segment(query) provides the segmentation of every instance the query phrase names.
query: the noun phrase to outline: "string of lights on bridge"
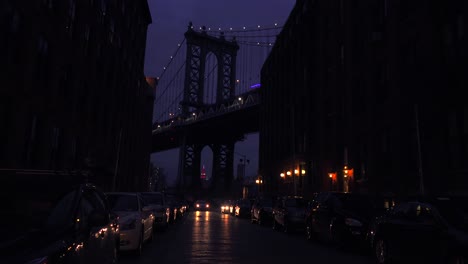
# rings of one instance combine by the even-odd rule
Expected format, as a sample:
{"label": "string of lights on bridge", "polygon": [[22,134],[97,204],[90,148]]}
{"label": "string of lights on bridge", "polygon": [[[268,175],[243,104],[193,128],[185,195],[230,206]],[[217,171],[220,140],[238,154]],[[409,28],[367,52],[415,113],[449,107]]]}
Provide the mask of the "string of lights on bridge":
{"label": "string of lights on bridge", "polygon": [[[237,56],[237,63],[236,68],[237,76],[235,84],[235,96],[242,94],[256,88],[260,85],[260,80],[259,71],[263,62],[273,47],[276,39],[283,27],[276,23],[272,25],[259,25],[248,27],[211,27],[190,25],[195,32],[205,32],[208,36],[220,38],[224,38],[229,41],[234,41],[241,47]],[[184,91],[184,70],[187,63],[185,55],[186,51],[184,43],[186,42],[185,36],[177,45],[173,53],[157,78],[158,80],[158,86],[153,114],[154,121],[158,120],[173,119],[181,112],[180,102],[183,101]],[[217,71],[217,60],[210,51],[205,59],[204,84],[203,103],[207,104],[211,104],[215,102],[216,95]]]}

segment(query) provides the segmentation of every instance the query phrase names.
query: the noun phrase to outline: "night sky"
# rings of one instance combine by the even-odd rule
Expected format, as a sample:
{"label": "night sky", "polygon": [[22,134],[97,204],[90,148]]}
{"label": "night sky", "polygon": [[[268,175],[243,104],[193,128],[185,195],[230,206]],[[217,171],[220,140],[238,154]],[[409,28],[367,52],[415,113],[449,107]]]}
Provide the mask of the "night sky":
{"label": "night sky", "polygon": [[[243,26],[251,28],[257,25],[272,25],[276,23],[283,25],[294,5],[296,0],[239,0],[233,1],[211,0],[148,0],[153,23],[148,28],[145,65],[145,76],[158,77],[162,72],[163,67],[169,62],[170,56],[174,54],[178,44],[183,40],[185,32],[190,21],[197,27],[204,26],[214,28],[242,28]],[[258,169],[258,132],[247,136],[245,141],[236,143],[235,149],[234,166],[235,174],[241,155],[245,155],[250,161],[246,168],[246,176],[255,176]],[[178,154],[178,148],[164,152],[154,153],[151,159],[156,166],[164,168],[169,177],[168,181],[173,183],[177,174]],[[202,153],[202,162],[206,167],[207,176],[210,177],[211,173],[210,167],[212,154],[206,147]]]}

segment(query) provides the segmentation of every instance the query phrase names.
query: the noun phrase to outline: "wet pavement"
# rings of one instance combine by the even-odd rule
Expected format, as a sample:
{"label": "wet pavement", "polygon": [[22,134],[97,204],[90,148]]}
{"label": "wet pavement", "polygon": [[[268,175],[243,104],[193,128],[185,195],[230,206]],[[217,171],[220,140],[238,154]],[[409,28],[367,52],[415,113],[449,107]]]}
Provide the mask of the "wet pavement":
{"label": "wet pavement", "polygon": [[249,219],[239,218],[216,211],[190,211],[185,217],[178,222],[170,226],[168,230],[156,233],[154,241],[145,245],[142,256],[138,257],[130,254],[122,254],[119,263],[129,264],[170,263],[279,263],[313,263],[317,264],[324,263],[344,263],[351,264],[355,263],[366,264],[374,263],[371,257],[363,253],[355,252],[345,252],[317,242],[307,242],[302,232],[288,234],[274,230],[269,226],[262,226],[255,224],[251,224]]}

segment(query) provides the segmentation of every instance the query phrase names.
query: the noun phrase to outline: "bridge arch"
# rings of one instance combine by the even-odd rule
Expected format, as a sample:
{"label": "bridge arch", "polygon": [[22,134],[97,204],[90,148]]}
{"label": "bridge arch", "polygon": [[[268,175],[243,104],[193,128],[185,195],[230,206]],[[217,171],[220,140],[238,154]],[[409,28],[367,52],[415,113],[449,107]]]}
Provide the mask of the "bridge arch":
{"label": "bridge arch", "polygon": [[217,104],[218,80],[218,58],[213,52],[209,51],[206,56],[205,61],[204,77],[203,82],[204,86],[202,91],[203,95],[202,104],[204,105]]}
{"label": "bridge arch", "polygon": [[181,102],[182,110],[182,115],[186,117],[190,115],[190,113],[195,111],[206,105],[203,99],[205,91],[205,83],[207,56],[210,53],[214,54],[217,61],[216,70],[217,75],[216,88],[216,99],[214,103],[218,104],[233,99],[235,95],[236,75],[236,58],[239,47],[235,39],[227,40],[222,33],[219,37],[209,36],[204,27],[201,32],[194,31],[192,23],[190,23],[186,32],[185,36],[187,47],[186,59],[184,91],[183,101]]}

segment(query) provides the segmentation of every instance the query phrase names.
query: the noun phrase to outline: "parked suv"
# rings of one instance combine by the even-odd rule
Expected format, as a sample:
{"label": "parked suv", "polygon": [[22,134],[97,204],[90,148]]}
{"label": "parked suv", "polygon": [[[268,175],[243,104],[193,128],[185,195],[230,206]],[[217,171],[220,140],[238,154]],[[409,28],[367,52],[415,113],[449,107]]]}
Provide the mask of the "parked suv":
{"label": "parked suv", "polygon": [[282,227],[284,232],[289,232],[291,228],[296,229],[300,229],[304,227],[305,221],[305,215],[308,203],[307,200],[300,196],[287,196],[278,198],[273,208],[272,213],[272,219],[273,229],[277,229]]}
{"label": "parked suv", "polygon": [[313,204],[309,210],[306,219],[306,235],[309,240],[315,237],[325,241],[331,242],[338,246],[347,245],[356,245],[365,246],[368,226],[370,221],[376,216],[383,213],[386,210],[380,200],[372,196],[352,193],[330,192],[322,192],[317,195]]}
{"label": "parked suv", "polygon": [[467,263],[468,259],[468,197],[447,196],[431,197],[422,197],[412,198],[400,203],[393,209],[373,221],[369,230],[369,242],[377,263],[398,263],[411,261],[411,263]]}
{"label": "parked suv", "polygon": [[140,195],[145,202],[152,210],[155,217],[154,225],[154,229],[163,229],[163,230],[167,228],[170,222],[170,217],[171,215],[170,210],[170,206],[167,204],[164,193],[160,192],[141,192]]}
{"label": "parked suv", "polygon": [[111,213],[105,195],[99,188],[92,184],[84,182],[81,175],[64,172],[29,170],[0,170],[0,205],[3,217],[0,227],[0,263],[116,263],[119,241],[119,227],[115,217]]}
{"label": "parked suv", "polygon": [[264,198],[260,198],[262,199],[257,199],[253,204],[251,210],[251,221],[252,223],[257,222],[260,226],[264,223],[270,223],[272,219],[272,211],[273,203],[272,199]]}

